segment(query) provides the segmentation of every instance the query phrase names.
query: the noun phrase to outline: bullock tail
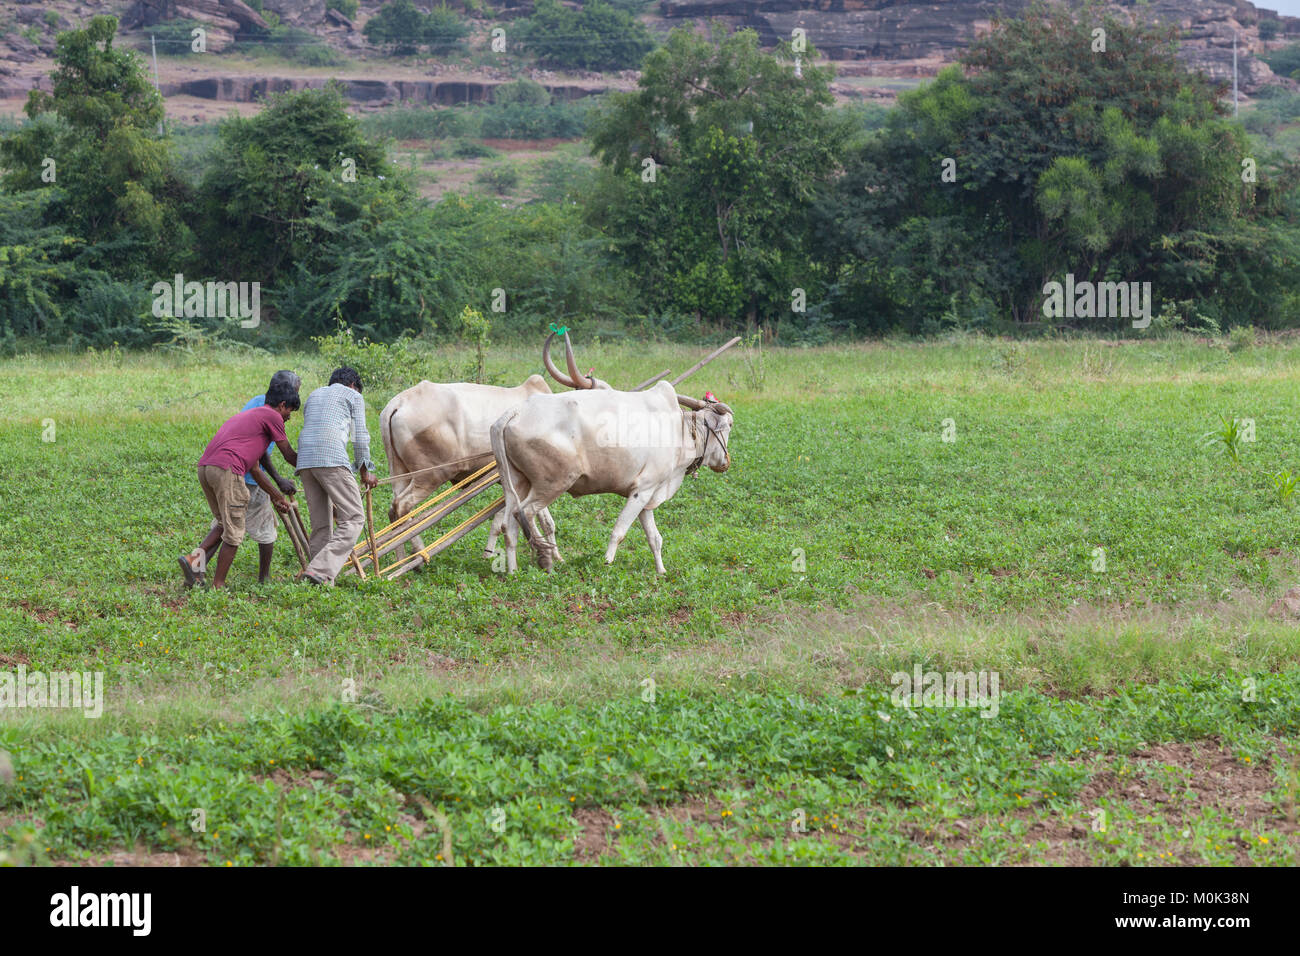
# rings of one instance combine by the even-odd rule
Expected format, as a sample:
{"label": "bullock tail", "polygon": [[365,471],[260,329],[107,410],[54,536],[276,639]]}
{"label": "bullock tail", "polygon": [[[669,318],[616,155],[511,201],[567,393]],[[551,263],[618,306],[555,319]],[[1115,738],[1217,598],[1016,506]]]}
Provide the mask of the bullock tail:
{"label": "bullock tail", "polygon": [[385,453],[388,460],[390,476],[393,476],[394,493],[389,515],[390,521],[395,521],[400,517],[397,513],[398,501],[403,499],[409,487],[410,481],[401,481],[400,486],[397,479],[409,471],[396,449],[392,433],[392,419],[399,407],[393,400],[383,409],[380,416],[380,434]]}
{"label": "bullock tail", "polygon": [[506,450],[504,438],[505,428],[512,423],[517,415],[517,410],[512,410],[491,426],[490,433],[491,446],[501,472],[502,483],[508,494],[508,499],[513,499],[515,506],[514,516],[528,542],[532,544],[535,536],[540,540],[529,518],[525,517],[519,507],[520,498],[514,484],[512,471]]}

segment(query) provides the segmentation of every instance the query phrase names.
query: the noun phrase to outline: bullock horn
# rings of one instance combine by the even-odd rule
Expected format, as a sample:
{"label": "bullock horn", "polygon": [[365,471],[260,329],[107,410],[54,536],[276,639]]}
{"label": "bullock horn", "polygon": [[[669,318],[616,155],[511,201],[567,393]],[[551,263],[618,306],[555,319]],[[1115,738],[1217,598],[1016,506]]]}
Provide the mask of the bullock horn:
{"label": "bullock horn", "polygon": [[557,333],[553,331],[545,341],[542,354],[544,366],[551,376],[559,383],[569,388],[575,389],[579,387],[574,381],[559,371],[550,355],[551,344]]}
{"label": "bullock horn", "polygon": [[594,387],[595,381],[583,375],[578,370],[572,346],[566,331],[564,335],[566,351],[566,360],[570,375],[573,381],[577,384],[570,387],[590,389]]}
{"label": "bullock horn", "polygon": [[708,402],[678,394],[677,397],[679,404],[693,410],[702,410],[706,408],[711,408],[719,414],[734,414],[733,410],[724,403],[716,401]]}

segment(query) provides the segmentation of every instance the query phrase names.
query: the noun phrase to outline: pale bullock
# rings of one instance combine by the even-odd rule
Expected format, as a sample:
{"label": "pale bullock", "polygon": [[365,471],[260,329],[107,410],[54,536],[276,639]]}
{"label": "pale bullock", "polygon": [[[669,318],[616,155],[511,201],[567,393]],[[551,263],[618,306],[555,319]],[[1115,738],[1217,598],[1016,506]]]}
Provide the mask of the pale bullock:
{"label": "pale bullock", "polygon": [[661,382],[644,392],[586,391],[532,396],[502,416],[491,428],[491,445],[501,472],[505,498],[505,542],[508,571],[515,572],[517,536],[521,525],[541,566],[549,572],[557,555],[553,534],[543,522],[541,535],[533,524],[562,493],[578,496],[607,493],[628,499],[615,523],[606,552],[606,564],[611,563],[633,520],[641,520],[659,574],[664,573],[661,538],[652,511],[675,493],[685,478],[703,465],[722,473],[730,466],[728,440],[734,417],[731,408],[719,402],[703,402],[677,395],[671,383]]}
{"label": "pale bullock", "polygon": [[[442,384],[424,381],[396,395],[380,414],[380,432],[393,482],[393,499],[389,511],[389,522],[398,521],[447,482],[459,482],[492,460],[489,428],[503,414],[534,395],[550,394],[550,388],[542,376],[534,373],[518,386],[505,387],[468,383]],[[557,369],[550,355],[553,332],[543,346],[543,363],[557,382],[570,388],[609,389],[608,383],[579,373],[567,333],[565,340],[568,377]],[[501,512],[492,520],[484,554],[491,558],[506,519]],[[548,511],[537,515],[544,535],[554,542],[554,524]],[[412,540],[413,551],[424,548],[419,536]]]}

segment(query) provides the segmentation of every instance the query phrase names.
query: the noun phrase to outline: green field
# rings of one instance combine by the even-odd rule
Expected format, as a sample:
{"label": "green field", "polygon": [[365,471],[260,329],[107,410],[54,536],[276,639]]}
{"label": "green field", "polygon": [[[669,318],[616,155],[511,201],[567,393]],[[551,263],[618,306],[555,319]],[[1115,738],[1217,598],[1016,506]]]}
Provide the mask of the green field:
{"label": "green field", "polygon": [[[602,554],[621,499],[563,499],[553,507],[564,563],[547,577],[521,552],[521,573],[508,579],[482,556],[483,528],[418,574],[320,591],[287,583],[296,566],[282,539],[272,585],[255,585],[256,548],[241,548],[226,592],[185,591],[174,558],[195,544],[208,523],[192,466],[214,429],[285,366],[316,388],[328,371],[316,355],[104,353],[0,362],[7,492],[0,501],[0,669],[104,671],[104,717],[52,710],[0,710],[0,751],[8,751],[13,780],[0,773],[0,854],[20,861],[403,862],[1298,863],[1296,804],[1300,781],[1300,629],[1267,610],[1300,576],[1297,502],[1274,489],[1275,473],[1300,470],[1300,347],[1283,338],[1235,349],[1207,340],[1013,342],[966,336],[944,342],[765,351],[761,371],[732,354],[690,381],[736,408],[728,474],[699,473],[656,513],[669,574],[659,579],[638,526],[607,569]],[[995,670],[1005,696],[994,720],[971,708],[895,708],[891,673]],[[697,348],[609,343],[581,348],[580,361],[616,385],[691,364]],[[540,368],[533,348],[493,350],[488,370],[512,382]],[[1254,421],[1237,460],[1202,438],[1226,417]],[[385,474],[376,420],[389,395],[367,392],[376,458]]]}

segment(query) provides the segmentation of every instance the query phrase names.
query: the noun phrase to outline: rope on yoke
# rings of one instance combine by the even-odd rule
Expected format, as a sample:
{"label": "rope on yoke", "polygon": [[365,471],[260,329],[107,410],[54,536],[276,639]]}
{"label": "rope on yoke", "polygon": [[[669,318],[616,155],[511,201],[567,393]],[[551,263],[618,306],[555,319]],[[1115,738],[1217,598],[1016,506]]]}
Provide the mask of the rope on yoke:
{"label": "rope on yoke", "polygon": [[480,460],[492,456],[492,452],[486,452],[478,455],[451,461],[385,478],[378,481],[378,485],[385,485],[431,471]]}

